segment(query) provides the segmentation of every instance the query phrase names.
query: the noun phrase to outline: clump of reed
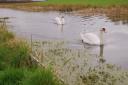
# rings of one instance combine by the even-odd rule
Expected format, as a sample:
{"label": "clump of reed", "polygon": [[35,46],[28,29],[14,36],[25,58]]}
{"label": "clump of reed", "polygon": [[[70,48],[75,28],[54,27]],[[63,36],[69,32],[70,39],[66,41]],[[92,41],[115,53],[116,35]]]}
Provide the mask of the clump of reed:
{"label": "clump of reed", "polygon": [[61,84],[56,76],[57,75],[54,75],[51,69],[46,68],[42,68],[38,69],[38,67],[37,63],[32,63],[34,62],[31,57],[30,54],[30,48],[28,44],[24,41],[16,38],[12,33],[7,30],[7,28],[0,28],[0,85],[59,85]]}
{"label": "clump of reed", "polygon": [[0,28],[0,43],[5,42],[9,40],[14,38],[14,35],[10,32],[9,32],[4,28]]}
{"label": "clump of reed", "polygon": [[[8,33],[10,32],[3,31],[3,35],[1,34],[2,35],[0,39],[1,39],[0,42],[1,40],[0,47],[0,62],[1,60],[0,65],[2,70],[3,69],[7,67],[11,67],[9,66],[17,68],[26,67],[32,67],[31,59],[29,53],[29,46],[24,42],[20,40],[14,39],[11,34]],[[5,32],[5,36],[4,34]]]}

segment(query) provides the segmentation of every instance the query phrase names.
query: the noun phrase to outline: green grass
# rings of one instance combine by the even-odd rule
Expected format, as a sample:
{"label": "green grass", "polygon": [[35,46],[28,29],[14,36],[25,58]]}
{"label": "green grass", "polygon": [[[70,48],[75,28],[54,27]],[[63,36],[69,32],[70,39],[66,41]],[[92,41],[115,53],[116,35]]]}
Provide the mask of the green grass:
{"label": "green grass", "polygon": [[33,70],[14,68],[8,68],[2,71],[0,71],[0,85],[60,85],[59,81],[57,79],[51,70],[51,69],[48,68],[44,69],[33,69]]}
{"label": "green grass", "polygon": [[0,85],[60,85],[60,82],[59,82],[57,77],[54,75],[53,74],[52,70],[48,68],[38,69],[37,64],[38,63],[33,63],[33,62],[30,56],[30,52],[29,45],[25,42],[23,40],[17,39],[15,37],[12,33],[7,30],[7,28],[4,28],[0,26]]}
{"label": "green grass", "polygon": [[33,66],[35,67],[36,65],[33,65],[30,57],[30,52],[29,45],[25,42],[22,40],[14,38],[16,37],[12,34],[14,33],[9,32],[6,27],[7,26],[0,26],[0,70],[1,70],[5,69],[9,67],[20,68],[32,68]]}
{"label": "green grass", "polygon": [[113,8],[127,8],[128,6],[128,0],[46,0],[48,1],[37,2],[21,3],[10,3],[12,4],[6,3],[2,4],[1,2],[0,7],[4,7],[8,8],[19,9],[31,11],[49,11],[51,10],[60,11],[64,12],[62,11],[68,11],[79,10],[89,8],[110,8],[108,9]]}
{"label": "green grass", "polygon": [[28,67],[32,67],[30,59],[28,46],[27,46],[25,42],[18,41],[14,39],[15,40],[11,40],[7,42],[7,41],[3,43],[0,44],[0,67],[1,65],[0,69],[2,69],[12,66],[10,67],[21,68]]}
{"label": "green grass", "polygon": [[57,79],[58,78],[55,78],[52,71],[50,71],[52,70],[48,68],[46,69],[38,69],[32,72],[31,72],[29,76],[26,76],[28,77],[24,80],[23,85],[60,85],[60,84]]}
{"label": "green grass", "polygon": [[0,85],[22,85],[22,82],[25,77],[24,71],[20,69],[14,69],[10,68],[3,71],[0,71]]}
{"label": "green grass", "polygon": [[97,7],[102,6],[102,7],[109,6],[120,6],[124,5],[127,6],[128,4],[128,0],[49,0],[45,2],[37,2],[33,4],[40,5],[77,5],[90,6],[99,6]]}
{"label": "green grass", "polygon": [[9,40],[14,38],[14,36],[11,32],[5,31],[6,29],[0,27],[0,43],[4,42],[4,43]]}

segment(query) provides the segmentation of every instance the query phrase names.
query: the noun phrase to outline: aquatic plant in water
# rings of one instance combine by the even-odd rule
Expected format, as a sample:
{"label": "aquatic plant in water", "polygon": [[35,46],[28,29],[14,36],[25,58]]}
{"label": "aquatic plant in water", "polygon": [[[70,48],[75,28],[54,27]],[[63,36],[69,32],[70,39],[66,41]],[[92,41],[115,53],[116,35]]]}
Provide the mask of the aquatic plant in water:
{"label": "aquatic plant in water", "polygon": [[48,66],[50,65],[54,70],[54,71],[58,77],[59,78],[60,78],[62,82],[63,82],[67,85],[121,85],[127,85],[128,83],[126,80],[128,79],[128,75],[127,71],[122,70],[116,66],[114,65],[108,64],[106,63],[104,58],[100,56],[90,55],[86,49],[76,49],[70,48],[67,46],[67,42],[61,41],[45,41],[41,43],[44,45],[41,45],[35,49],[42,49],[43,53],[43,58],[41,61],[42,64],[47,67]]}

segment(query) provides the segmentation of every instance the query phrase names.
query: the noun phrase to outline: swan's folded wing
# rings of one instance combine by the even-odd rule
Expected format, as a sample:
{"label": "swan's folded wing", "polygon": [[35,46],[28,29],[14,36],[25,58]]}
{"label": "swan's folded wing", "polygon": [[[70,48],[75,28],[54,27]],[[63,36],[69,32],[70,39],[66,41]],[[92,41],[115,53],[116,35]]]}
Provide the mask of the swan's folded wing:
{"label": "swan's folded wing", "polygon": [[85,43],[97,45],[100,45],[100,40],[98,36],[92,33],[86,33],[84,34],[80,34],[82,39]]}
{"label": "swan's folded wing", "polygon": [[55,18],[57,24],[61,24],[60,18],[58,17]]}

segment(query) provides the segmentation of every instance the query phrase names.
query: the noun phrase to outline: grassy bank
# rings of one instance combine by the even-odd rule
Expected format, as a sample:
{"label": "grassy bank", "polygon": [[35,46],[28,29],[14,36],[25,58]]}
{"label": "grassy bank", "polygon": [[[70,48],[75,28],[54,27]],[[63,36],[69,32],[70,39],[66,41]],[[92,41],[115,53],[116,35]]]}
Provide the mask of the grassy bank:
{"label": "grassy bank", "polygon": [[[0,3],[0,8],[10,8],[23,10],[32,11],[52,11],[50,10],[54,11],[52,10],[57,11],[74,11],[84,9],[86,10],[87,9],[91,10],[90,9],[90,8],[94,10],[95,8],[102,8],[106,9],[107,8],[111,10],[112,8],[116,9],[115,8],[119,9],[117,8],[123,8],[121,9],[128,8],[128,0],[47,0],[49,1],[38,2],[22,3]],[[101,9],[97,9],[99,10]]]}
{"label": "grassy bank", "polygon": [[41,6],[42,5],[76,5],[89,6],[93,6],[91,7],[95,6],[100,7],[113,6],[119,6],[126,5],[127,7],[128,3],[128,0],[47,0],[49,1],[41,2],[34,3],[32,4],[37,4]]}
{"label": "grassy bank", "polygon": [[35,6],[43,7],[44,10],[57,10],[61,11],[59,10],[66,11],[71,11],[84,9],[91,8],[110,8],[108,9],[113,8],[118,8],[116,9],[124,7],[128,7],[128,0],[123,1],[125,0],[47,0],[49,1],[41,2],[37,2],[31,3],[28,5]]}
{"label": "grassy bank", "polygon": [[52,69],[35,69],[31,70],[18,68],[7,68],[7,69],[0,71],[0,85],[60,85],[58,82],[58,80],[56,80],[51,70]]}
{"label": "grassy bank", "polygon": [[16,37],[12,33],[7,30],[6,26],[0,26],[0,85],[60,85],[60,84],[57,78],[54,74],[52,70],[53,69],[47,68],[38,68],[37,63],[34,62],[30,56],[30,52],[29,45],[25,42],[22,40],[15,38]]}

